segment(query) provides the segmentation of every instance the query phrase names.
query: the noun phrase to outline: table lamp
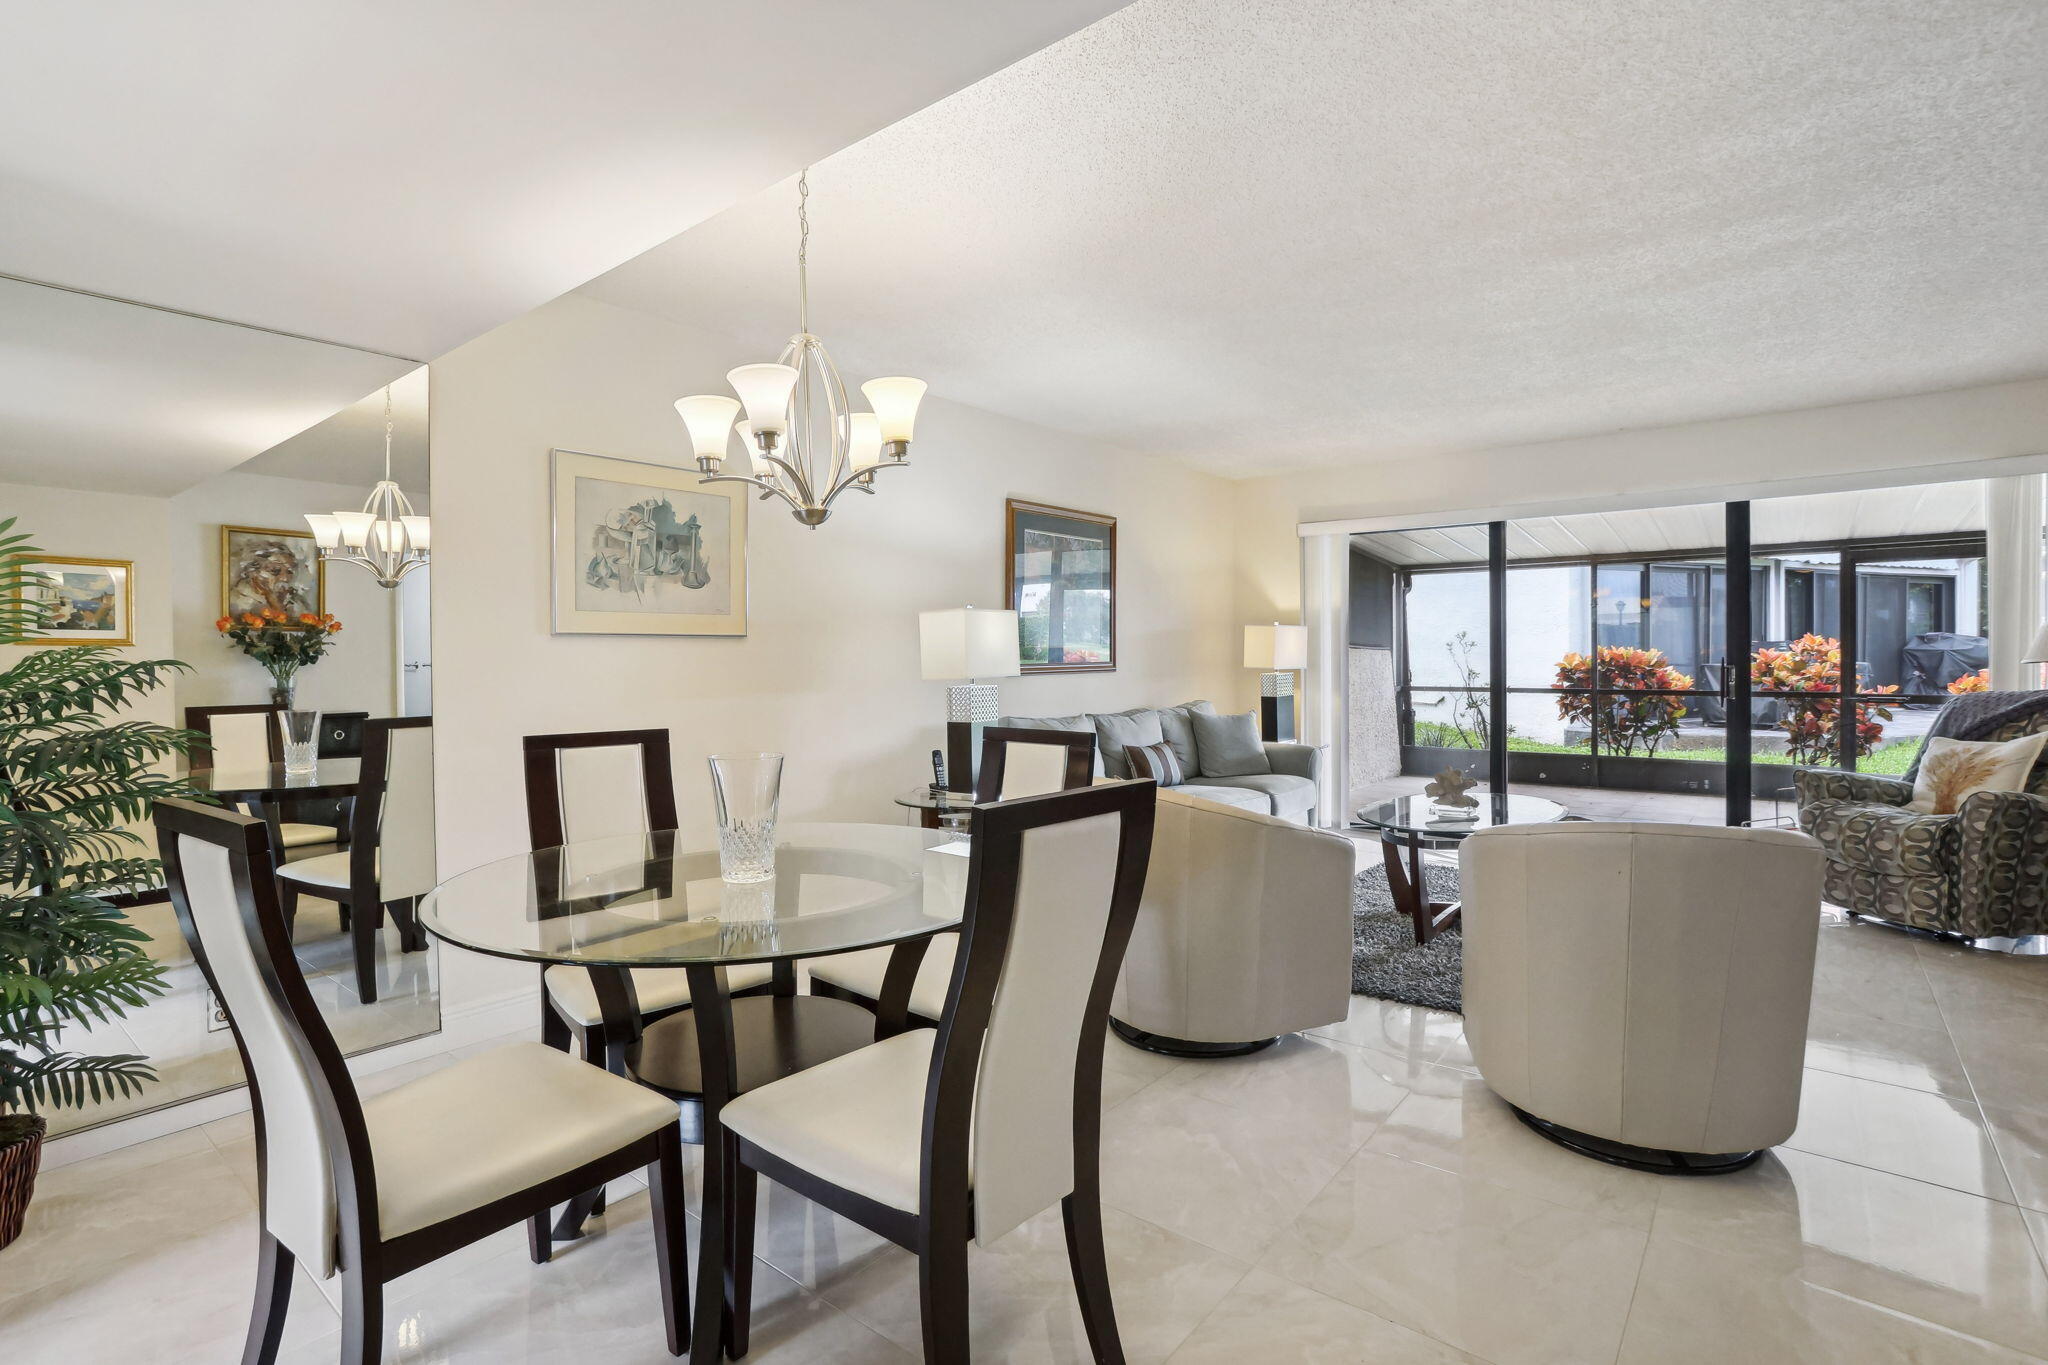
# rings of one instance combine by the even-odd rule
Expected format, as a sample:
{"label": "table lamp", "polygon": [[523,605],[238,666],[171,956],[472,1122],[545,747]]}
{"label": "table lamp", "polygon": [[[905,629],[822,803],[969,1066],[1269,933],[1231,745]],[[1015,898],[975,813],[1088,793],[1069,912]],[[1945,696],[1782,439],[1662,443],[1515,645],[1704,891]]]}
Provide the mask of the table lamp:
{"label": "table lamp", "polygon": [[1267,742],[1292,742],[1296,736],[1295,709],[1295,671],[1307,667],[1307,632],[1305,626],[1288,626],[1276,622],[1269,625],[1247,625],[1244,629],[1244,667],[1263,669],[1260,680],[1261,710],[1261,736]]}
{"label": "table lamp", "polygon": [[2048,621],[2044,621],[2039,632],[2021,662],[2025,665],[2033,665],[2048,664]]}
{"label": "table lamp", "polygon": [[971,606],[920,612],[921,675],[925,680],[956,681],[947,691],[947,733],[946,756],[948,790],[972,792],[982,730],[997,718],[997,686],[979,679],[1017,676],[1021,674],[1018,613],[1010,610],[979,611]]}

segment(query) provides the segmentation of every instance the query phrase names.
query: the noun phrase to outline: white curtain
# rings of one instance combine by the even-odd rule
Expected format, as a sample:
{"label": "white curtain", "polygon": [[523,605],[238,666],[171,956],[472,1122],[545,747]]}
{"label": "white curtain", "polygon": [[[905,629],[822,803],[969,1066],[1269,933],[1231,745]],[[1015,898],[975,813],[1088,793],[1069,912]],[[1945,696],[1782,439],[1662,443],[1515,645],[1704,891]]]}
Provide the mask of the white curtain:
{"label": "white curtain", "polygon": [[1335,534],[1303,538],[1303,623],[1308,627],[1309,659],[1301,729],[1306,742],[1323,747],[1318,804],[1318,823],[1340,829],[1346,820],[1347,725],[1348,649],[1349,538]]}
{"label": "white curtain", "polygon": [[1986,480],[1987,565],[1991,679],[1994,689],[2031,689],[2037,685],[2036,667],[2019,662],[2041,626],[2043,614],[2044,499],[2048,499],[2048,476],[2036,474]]}

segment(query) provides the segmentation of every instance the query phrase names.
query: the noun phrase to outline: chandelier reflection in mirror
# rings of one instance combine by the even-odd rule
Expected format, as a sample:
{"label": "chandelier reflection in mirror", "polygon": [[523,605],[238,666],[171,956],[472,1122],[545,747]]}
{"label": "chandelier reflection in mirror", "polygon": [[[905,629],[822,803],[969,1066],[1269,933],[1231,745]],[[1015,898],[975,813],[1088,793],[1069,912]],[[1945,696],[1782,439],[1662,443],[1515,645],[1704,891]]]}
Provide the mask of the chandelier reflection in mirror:
{"label": "chandelier reflection in mirror", "polygon": [[417,514],[392,475],[393,420],[391,387],[384,389],[384,478],[374,486],[360,511],[337,511],[327,514],[305,514],[323,563],[353,564],[369,571],[383,588],[394,588],[408,572],[429,562],[430,518]]}
{"label": "chandelier reflection in mirror", "polygon": [[[927,384],[910,377],[875,378],[860,386],[873,411],[852,412],[841,376],[820,339],[809,331],[807,282],[808,188],[807,169],[798,179],[799,248],[797,257],[800,328],[775,363],[740,365],[726,376],[739,400],[719,395],[695,395],[674,403],[688,430],[696,465],[706,482],[739,481],[760,489],[762,499],[781,497],[799,521],[814,529],[829,517],[832,501],[851,487],[872,494],[877,470],[905,466],[917,411]],[[724,471],[732,432],[739,434],[750,474]],[[743,405],[747,420],[734,422]]]}

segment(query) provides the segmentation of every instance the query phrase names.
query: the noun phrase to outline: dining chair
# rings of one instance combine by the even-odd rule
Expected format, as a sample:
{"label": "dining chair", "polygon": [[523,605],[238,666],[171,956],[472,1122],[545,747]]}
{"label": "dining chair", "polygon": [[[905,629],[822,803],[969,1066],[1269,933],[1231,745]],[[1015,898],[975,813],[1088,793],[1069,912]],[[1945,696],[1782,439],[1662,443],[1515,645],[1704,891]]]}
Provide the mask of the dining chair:
{"label": "dining chair", "polygon": [[387,912],[398,927],[401,951],[424,951],[427,940],[417,918],[417,903],[436,883],[432,718],[428,717],[367,720],[348,849],[285,863],[277,869],[281,909],[288,932],[294,923],[302,894],[333,901],[343,908],[343,921],[351,940],[358,997],[364,1005],[377,1000],[376,966],[380,931]]}
{"label": "dining chair", "polygon": [[1103,1246],[1098,1165],[1102,1065],[1109,1001],[1142,896],[1154,824],[1156,785],[1142,779],[976,806],[961,941],[938,1029],[911,1029],[740,1095],[721,1108],[721,1154],[732,1174],[729,1199],[702,1209],[697,1340],[711,1340],[719,1305],[703,1298],[720,1269],[708,1259],[728,1255],[735,1355],[745,1349],[757,1175],[763,1175],[917,1254],[924,1360],[961,1363],[969,1360],[968,1241],[987,1245],[1057,1201],[1061,1205],[1072,1274],[1094,1360],[1123,1361]]}
{"label": "dining chair", "polygon": [[[282,740],[275,717],[282,708],[273,703],[185,707],[185,729],[199,732],[204,740],[189,750],[189,763],[194,771],[218,768],[255,769],[283,761]],[[281,808],[266,805],[260,814],[271,826],[278,849],[291,850],[338,842],[344,832],[332,825],[283,819]]]}
{"label": "dining chair", "polygon": [[[523,740],[525,788],[531,847],[536,851],[612,836],[677,830],[678,824],[669,733],[661,728],[536,735]],[[558,963],[543,970],[542,1040],[567,1051],[573,1034],[586,1058],[618,1075],[626,1075],[624,1051],[633,1039],[607,1028],[596,982],[588,968]],[[684,970],[655,968],[624,972],[627,1014],[645,1024],[690,1007],[690,990]],[[776,986],[774,970],[766,965],[731,968],[727,979],[734,994],[756,993]]]}
{"label": "dining chair", "polygon": [[[1074,732],[1022,727],[991,727],[985,730],[979,770],[977,800],[981,803],[1086,787],[1092,782],[1096,738],[1093,732]],[[875,1010],[883,996],[885,978],[895,949],[884,947],[820,959],[808,965],[812,993],[847,999]],[[945,1001],[958,941],[954,933],[941,933],[925,942],[908,1001],[912,1023],[935,1025]]]}
{"label": "dining chair", "polygon": [[370,1365],[381,1358],[383,1286],[399,1276],[518,1222],[544,1227],[549,1206],[575,1192],[645,1167],[649,1183],[660,1295],[670,1354],[683,1354],[688,1315],[683,1170],[675,1107],[660,1097],[535,1042],[496,1047],[365,1100],[358,1095],[339,1049],[296,965],[277,895],[271,848],[261,821],[181,800],[163,800],[154,815],[175,913],[205,980],[223,1005],[248,1079],[255,1127],[261,1233],[255,1294],[243,1365],[268,1365],[276,1359],[297,1264],[319,1279],[342,1275],[342,1365]]}

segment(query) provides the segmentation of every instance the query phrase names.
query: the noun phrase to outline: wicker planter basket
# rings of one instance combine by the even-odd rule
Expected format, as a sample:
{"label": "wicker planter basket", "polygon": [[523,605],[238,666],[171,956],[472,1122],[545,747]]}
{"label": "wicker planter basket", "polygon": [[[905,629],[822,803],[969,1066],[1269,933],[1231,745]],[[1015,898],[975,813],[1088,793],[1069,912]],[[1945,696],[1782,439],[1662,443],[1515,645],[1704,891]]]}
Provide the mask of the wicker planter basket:
{"label": "wicker planter basket", "polygon": [[38,1168],[41,1147],[46,1129],[46,1120],[40,1115],[0,1116],[0,1249],[5,1249],[22,1231]]}

